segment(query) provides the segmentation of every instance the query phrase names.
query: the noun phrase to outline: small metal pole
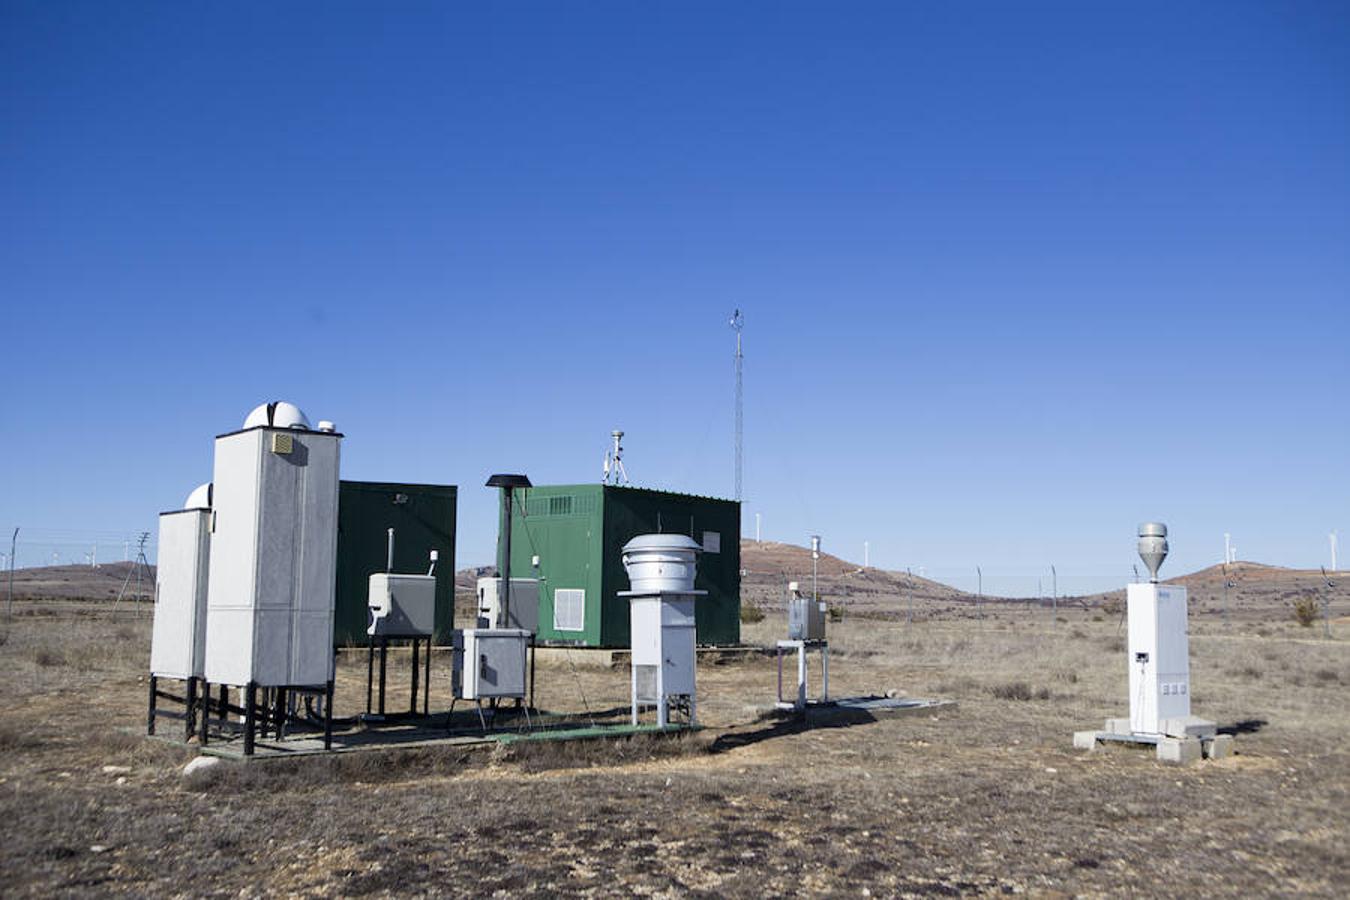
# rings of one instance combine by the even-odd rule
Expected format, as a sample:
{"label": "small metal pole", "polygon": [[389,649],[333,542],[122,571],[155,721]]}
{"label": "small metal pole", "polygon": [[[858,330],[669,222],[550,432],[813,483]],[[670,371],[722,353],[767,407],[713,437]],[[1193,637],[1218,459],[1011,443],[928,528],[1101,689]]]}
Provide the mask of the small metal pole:
{"label": "small metal pole", "polygon": [[511,628],[510,608],[511,604],[511,544],[513,517],[513,498],[514,488],[508,486],[503,488],[504,502],[504,516],[502,561],[499,571],[499,575],[502,581],[503,598],[501,627]]}
{"label": "small metal pole", "polygon": [[535,709],[535,677],[536,655],[536,636],[532,633],[530,637],[530,669],[529,676],[530,680],[529,691],[529,709]]}
{"label": "small metal pole", "polygon": [[829,701],[829,647],[827,641],[821,645],[823,685],[822,694],[823,701]]}
{"label": "small metal pole", "polygon": [[156,704],[157,706],[157,677],[152,674],[149,679],[149,694],[147,724],[147,734],[151,735],[155,734]]}
{"label": "small metal pole", "polygon": [[797,694],[795,706],[800,710],[805,708],[807,696],[807,656],[806,643],[803,641],[798,643],[798,677]]}
{"label": "small metal pole", "polygon": [[429,699],[431,684],[431,662],[433,642],[433,638],[428,635],[425,660],[424,665],[423,704],[423,715],[429,715]]}

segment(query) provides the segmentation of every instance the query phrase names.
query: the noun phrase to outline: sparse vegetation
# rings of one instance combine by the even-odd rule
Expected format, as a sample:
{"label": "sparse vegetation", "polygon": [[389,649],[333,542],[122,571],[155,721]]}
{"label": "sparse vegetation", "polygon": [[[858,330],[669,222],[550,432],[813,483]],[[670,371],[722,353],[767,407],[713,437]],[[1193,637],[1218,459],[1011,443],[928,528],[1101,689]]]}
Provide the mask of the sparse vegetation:
{"label": "sparse vegetation", "polygon": [[747,603],[743,603],[740,608],[740,619],[742,623],[749,624],[759,623],[765,619],[765,613],[760,607]]}
{"label": "sparse vegetation", "polygon": [[1034,691],[1026,682],[1016,681],[992,686],[989,691],[996,699],[1021,701],[1040,700],[1049,700],[1052,694],[1046,687]]}
{"label": "sparse vegetation", "polygon": [[65,657],[57,651],[45,648],[42,648],[35,653],[34,658],[34,662],[41,667],[48,668],[64,666],[67,663]]}
{"label": "sparse vegetation", "polygon": [[[1114,620],[1052,631],[1044,611],[988,607],[981,623],[966,608],[924,609],[913,626],[864,617],[850,599],[849,616],[831,626],[831,694],[884,693],[959,700],[953,710],[826,729],[758,712],[772,705],[776,672],[772,655],[699,666],[699,716],[707,730],[684,738],[565,744],[518,744],[495,751],[442,747],[219,766],[200,784],[179,775],[193,749],[142,738],[148,620],[16,610],[11,643],[0,652],[0,671],[17,711],[0,722],[0,817],[20,823],[0,848],[9,893],[19,897],[85,893],[172,895],[195,883],[220,894],[417,895],[471,882],[483,894],[644,894],[746,896],[872,892],[873,896],[1025,893],[1112,894],[1127,874],[1138,893],[1212,893],[1220,878],[1228,893],[1336,895],[1350,810],[1333,789],[1350,779],[1350,757],[1334,751],[1347,725],[1336,694],[1350,669],[1349,642],[1307,640],[1277,598],[1264,611],[1274,636],[1257,640],[1248,618],[1240,631],[1193,618],[1192,651],[1196,713],[1239,728],[1236,757],[1172,777],[1144,750],[1081,755],[1069,748],[1069,733],[1126,710],[1124,639]],[[612,722],[627,718],[628,672],[582,665],[578,659],[539,666],[540,706]],[[1176,818],[1140,864],[1140,824],[1178,800],[1223,810],[1225,829],[1200,816]],[[340,712],[364,704],[365,655],[343,653],[338,670]],[[742,628],[746,644],[769,645],[782,634],[781,618],[771,614]],[[448,668],[439,652],[433,663],[433,709],[448,700]],[[406,667],[390,664],[391,696],[408,690]],[[1258,872],[1231,863],[1258,846],[1265,866]],[[1290,688],[1300,681],[1320,702],[1288,703]],[[1253,834],[1297,833],[1299,840],[1254,842]],[[61,666],[34,665],[43,651],[63,657]],[[1276,724],[1258,720],[1278,708]]]}

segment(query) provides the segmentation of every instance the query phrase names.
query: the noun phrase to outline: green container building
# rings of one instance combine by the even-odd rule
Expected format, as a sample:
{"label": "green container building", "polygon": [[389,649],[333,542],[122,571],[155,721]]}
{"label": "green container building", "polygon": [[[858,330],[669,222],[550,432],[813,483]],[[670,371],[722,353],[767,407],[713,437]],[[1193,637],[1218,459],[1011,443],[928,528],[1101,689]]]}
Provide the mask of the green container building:
{"label": "green container building", "polygon": [[350,481],[340,481],[334,640],[336,646],[368,645],[368,580],[371,574],[386,571],[387,528],[395,528],[394,572],[424,574],[430,568],[429,551],[438,550],[434,644],[449,644],[454,622],[454,587],[457,490],[456,486]]}
{"label": "green container building", "polygon": [[696,603],[697,642],[703,645],[734,645],[740,642],[740,504],[735,501],[623,486],[584,484],[517,489],[514,506],[511,573],[515,578],[540,578],[539,642],[610,648],[628,647],[630,638],[628,602],[616,595],[630,586],[621,558],[623,545],[640,533],[686,533],[705,548],[698,561],[696,588],[709,593]]}

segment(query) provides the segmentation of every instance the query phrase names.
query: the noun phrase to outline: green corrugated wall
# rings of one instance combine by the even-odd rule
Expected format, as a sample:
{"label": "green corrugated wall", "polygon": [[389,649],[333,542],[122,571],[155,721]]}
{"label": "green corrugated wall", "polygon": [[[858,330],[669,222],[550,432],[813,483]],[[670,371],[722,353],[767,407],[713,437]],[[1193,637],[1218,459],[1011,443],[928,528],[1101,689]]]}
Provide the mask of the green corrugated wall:
{"label": "green corrugated wall", "polygon": [[[739,643],[740,508],[734,501],[637,488],[590,484],[541,486],[517,492],[512,547],[512,576],[541,578],[540,638],[542,642],[604,647],[626,647],[629,642],[629,605],[616,594],[630,586],[621,561],[621,547],[637,534],[661,532],[689,534],[702,545],[709,531],[720,535],[720,550],[700,554],[696,587],[709,593],[696,606],[697,637],[700,644],[730,645]],[[576,631],[555,629],[554,602],[557,589],[578,589],[586,591],[583,629]]]}
{"label": "green corrugated wall", "polygon": [[367,609],[368,575],[386,570],[387,528],[395,528],[395,572],[421,574],[428,570],[430,550],[437,549],[435,643],[448,645],[454,624],[454,584],[457,487],[453,486],[349,481],[340,481],[334,640],[335,646],[366,645],[369,620]]}

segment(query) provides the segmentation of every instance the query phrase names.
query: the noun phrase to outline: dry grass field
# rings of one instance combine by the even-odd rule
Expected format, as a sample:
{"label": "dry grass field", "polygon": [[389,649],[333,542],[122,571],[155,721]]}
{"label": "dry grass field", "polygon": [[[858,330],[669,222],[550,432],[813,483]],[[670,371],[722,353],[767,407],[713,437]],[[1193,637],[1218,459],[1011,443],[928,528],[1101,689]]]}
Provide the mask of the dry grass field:
{"label": "dry grass field", "polygon": [[[0,863],[7,897],[127,893],[161,896],[502,895],[688,896],[1001,894],[1066,895],[1343,895],[1350,829],[1350,643],[1293,624],[1283,613],[1228,628],[1209,618],[1193,624],[1194,710],[1237,732],[1237,756],[1181,769],[1160,766],[1149,751],[1075,752],[1070,734],[1125,710],[1123,638],[1116,619],[1088,610],[1066,611],[1062,622],[995,607],[984,619],[925,617],[914,625],[852,615],[832,627],[832,687],[837,695],[894,692],[959,701],[939,714],[813,729],[765,715],[774,695],[774,661],[761,657],[699,668],[702,731],[692,736],[567,745],[542,744],[478,753],[450,748],[221,766],[206,780],[187,782],[179,772],[194,750],[142,737],[149,622],[85,602],[21,602],[0,651],[4,714],[0,729]],[[539,668],[539,706],[588,716],[627,704],[627,670],[594,668],[565,660]],[[338,713],[356,713],[362,701],[365,658],[354,653],[340,663]],[[747,642],[766,644],[779,636],[783,623],[773,614],[746,629]],[[448,703],[448,672],[438,657],[432,706]]]}

